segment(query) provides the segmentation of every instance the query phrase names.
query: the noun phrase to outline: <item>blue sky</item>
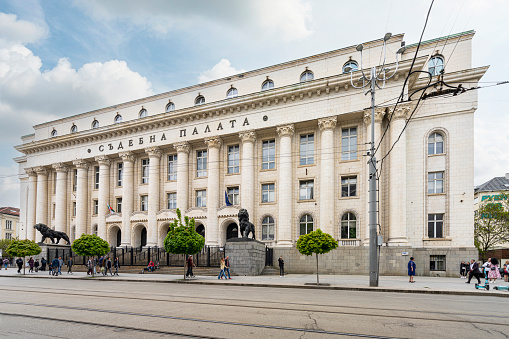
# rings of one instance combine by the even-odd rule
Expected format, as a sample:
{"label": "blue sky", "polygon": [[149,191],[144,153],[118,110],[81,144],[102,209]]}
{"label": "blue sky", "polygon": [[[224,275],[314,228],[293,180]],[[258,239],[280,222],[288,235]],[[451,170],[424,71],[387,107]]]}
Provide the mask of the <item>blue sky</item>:
{"label": "blue sky", "polygon": [[[384,1],[284,0],[230,1],[189,0],[185,1],[151,0],[56,0],[48,1],[26,0],[0,0],[0,133],[0,206],[19,206],[17,167],[12,158],[20,155],[12,147],[21,143],[20,136],[33,133],[32,125],[55,119],[245,71],[259,68],[379,38],[386,32],[404,33],[407,43],[418,42],[430,1],[388,0]],[[504,0],[481,1],[475,0],[435,0],[424,39],[428,39],[471,29],[475,29],[473,67],[492,65],[482,81],[509,81],[509,31],[506,27],[509,2]],[[509,158],[505,152],[509,145],[508,85],[479,90],[479,107],[475,119],[475,185],[494,177],[509,172]]]}

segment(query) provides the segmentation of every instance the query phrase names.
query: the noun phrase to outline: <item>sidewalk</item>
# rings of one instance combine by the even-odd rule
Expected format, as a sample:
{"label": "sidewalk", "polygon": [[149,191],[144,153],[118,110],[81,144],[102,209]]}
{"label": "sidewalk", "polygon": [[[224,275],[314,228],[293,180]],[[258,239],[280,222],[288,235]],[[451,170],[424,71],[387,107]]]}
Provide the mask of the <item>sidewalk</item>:
{"label": "sidewalk", "polygon": [[[369,277],[364,275],[320,275],[320,284],[329,284],[316,286],[316,275],[308,274],[292,274],[282,277],[270,275],[260,276],[232,276],[232,280],[219,280],[215,277],[207,276],[198,276],[192,279],[184,280],[182,275],[151,274],[152,273],[141,274],[121,273],[119,277],[96,275],[94,280],[111,281],[149,282],[158,283],[181,283],[262,287],[285,288],[307,288],[337,290],[371,291],[386,292],[467,295],[509,297],[509,292],[493,290],[493,286],[509,286],[502,280],[497,280],[497,284],[491,284],[489,291],[475,289],[475,279],[469,284],[465,284],[466,279],[454,278],[428,277],[415,277],[415,283],[411,284],[406,276],[380,276],[379,287],[369,287]],[[35,273],[17,274],[17,269],[0,270],[0,277],[36,278],[49,279],[92,279],[91,275],[87,276],[85,272],[77,272],[72,275],[63,274],[57,277],[50,276],[47,271]]]}

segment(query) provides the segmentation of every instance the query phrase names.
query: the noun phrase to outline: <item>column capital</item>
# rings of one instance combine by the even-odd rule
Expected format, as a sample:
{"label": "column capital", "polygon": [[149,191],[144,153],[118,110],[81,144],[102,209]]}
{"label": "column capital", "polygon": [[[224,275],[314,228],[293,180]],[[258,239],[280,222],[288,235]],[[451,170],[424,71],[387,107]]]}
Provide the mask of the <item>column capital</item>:
{"label": "column capital", "polygon": [[162,152],[160,148],[156,146],[151,147],[145,148],[145,153],[149,155],[149,158],[160,158],[162,154]]}
{"label": "column capital", "polygon": [[326,130],[332,130],[336,127],[337,121],[337,116],[331,116],[333,117],[329,117],[318,119],[318,125],[321,131]]}
{"label": "column capital", "polygon": [[222,142],[220,138],[216,137],[212,137],[210,138],[206,138],[204,141],[206,144],[208,148],[218,148],[220,147]]}
{"label": "column capital", "polygon": [[119,152],[119,156],[122,158],[123,162],[134,162],[135,158],[135,156],[133,152],[131,151],[126,151],[122,152]]}
{"label": "column capital", "polygon": [[393,119],[408,119],[409,116],[413,107],[411,104],[398,104],[398,105],[395,110],[394,109],[392,115]]}
{"label": "column capital", "polygon": [[73,159],[73,164],[76,168],[81,169],[87,169],[89,164],[84,160],[82,159],[75,159],[74,161]]}
{"label": "column capital", "polygon": [[[376,108],[375,109],[375,123],[381,123],[383,119],[387,112],[387,107],[378,107]],[[364,111],[364,117],[363,117],[365,125],[370,125],[371,121],[371,110],[368,110]]]}
{"label": "column capital", "polygon": [[36,173],[38,174],[36,175],[47,175],[48,173],[48,169],[42,166],[39,166],[34,168]]}
{"label": "column capital", "polygon": [[58,163],[56,163],[52,164],[52,168],[56,170],[56,172],[66,172],[70,169],[64,163],[60,162]]}
{"label": "column capital", "polygon": [[104,155],[100,155],[95,157],[95,161],[100,165],[105,165],[109,166],[111,162],[109,158],[108,157]]}
{"label": "column capital", "polygon": [[278,133],[279,137],[289,136],[290,137],[293,135],[294,131],[294,126],[293,124],[289,124],[289,125],[278,126],[276,129],[277,133]]}
{"label": "column capital", "polygon": [[185,142],[181,142],[173,144],[174,149],[177,150],[178,153],[185,153],[189,154],[190,150],[190,146],[189,143],[184,141]]}
{"label": "column capital", "polygon": [[246,131],[244,132],[240,132],[239,135],[240,140],[241,138],[242,143],[250,142],[253,143],[256,141],[256,133],[253,131]]}
{"label": "column capital", "polygon": [[25,171],[30,178],[30,176],[35,177],[37,174],[35,168],[25,168]]}

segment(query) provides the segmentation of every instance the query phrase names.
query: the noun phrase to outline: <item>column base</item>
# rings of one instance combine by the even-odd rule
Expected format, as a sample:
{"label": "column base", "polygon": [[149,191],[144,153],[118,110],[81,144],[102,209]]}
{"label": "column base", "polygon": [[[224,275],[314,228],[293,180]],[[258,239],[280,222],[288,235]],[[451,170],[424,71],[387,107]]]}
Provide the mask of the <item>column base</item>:
{"label": "column base", "polygon": [[279,247],[293,247],[293,242],[290,240],[278,240],[276,246]]}
{"label": "column base", "polygon": [[410,244],[407,238],[405,237],[393,237],[395,238],[390,238],[387,243],[388,246],[409,246]]}
{"label": "column base", "polygon": [[120,248],[121,247],[132,247],[131,243],[129,242],[121,242]]}

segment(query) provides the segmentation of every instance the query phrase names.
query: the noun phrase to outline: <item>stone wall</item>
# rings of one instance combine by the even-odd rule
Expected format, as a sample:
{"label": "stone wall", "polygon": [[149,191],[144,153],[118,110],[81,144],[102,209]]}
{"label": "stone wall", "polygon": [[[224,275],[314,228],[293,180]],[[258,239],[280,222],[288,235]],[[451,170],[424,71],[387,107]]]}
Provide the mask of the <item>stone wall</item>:
{"label": "stone wall", "polygon": [[[416,273],[419,276],[446,276],[455,277],[459,276],[460,266],[461,261],[466,261],[479,258],[476,248],[422,248],[400,247],[381,247],[380,256],[380,275],[406,275],[409,258],[413,256],[417,266]],[[328,253],[319,256],[319,273],[322,274],[369,275],[369,247],[340,247]],[[285,262],[285,270],[287,273],[306,274],[316,273],[316,258],[314,256],[307,256],[301,255],[295,247],[274,247],[274,267],[278,266],[277,259],[282,255]],[[430,255],[445,255],[446,261],[446,271],[430,271]],[[408,255],[402,255],[403,252],[408,252]]]}
{"label": "stone wall", "polygon": [[225,249],[225,256],[230,256],[230,269],[233,274],[243,276],[253,276],[260,275],[265,266],[265,244],[255,240],[250,239],[246,240],[240,238],[236,239],[229,239],[226,244]]}

